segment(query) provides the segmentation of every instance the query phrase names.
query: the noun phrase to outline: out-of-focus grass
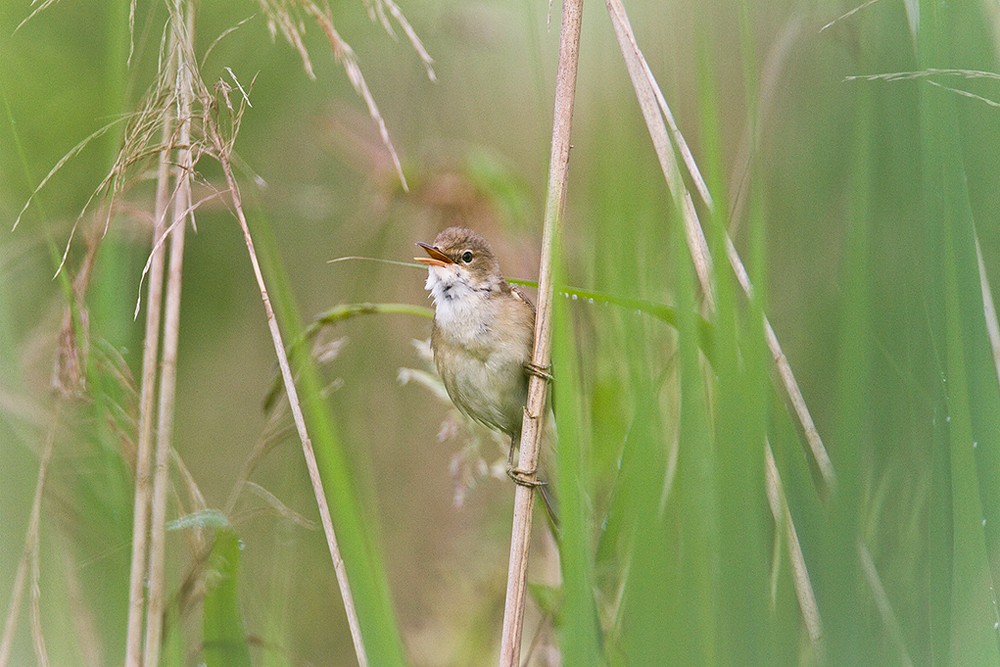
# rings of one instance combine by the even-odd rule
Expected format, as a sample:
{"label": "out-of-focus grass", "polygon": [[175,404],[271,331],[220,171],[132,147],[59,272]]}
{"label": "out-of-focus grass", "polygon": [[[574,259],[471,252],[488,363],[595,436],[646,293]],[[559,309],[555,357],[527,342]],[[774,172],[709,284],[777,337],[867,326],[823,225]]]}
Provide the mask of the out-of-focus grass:
{"label": "out-of-focus grass", "polygon": [[[876,3],[820,32],[818,28],[850,8],[832,3],[629,3],[637,36],[709,181],[716,209],[700,209],[716,268],[717,311],[704,312],[682,235],[600,3],[587,7],[561,281],[598,292],[559,301],[554,344],[559,441],[554,481],[563,498],[562,585],[554,635],[565,664],[992,664],[998,661],[994,584],[999,576],[1000,395],[983,317],[974,241],[978,237],[993,286],[1000,253],[996,109],[937,84],[1000,100],[997,82],[936,75],[897,81],[843,80],[848,75],[947,68],[995,70],[996,37],[987,30],[994,10],[926,0],[913,34],[902,3]],[[509,275],[534,278],[555,41],[541,27],[545,7],[457,3],[404,8],[436,60],[440,83],[426,84],[419,61],[342,7],[337,9],[404,161],[413,191],[400,193],[369,121],[332,62],[317,62],[320,84],[308,82],[295,55],[254,19],[226,38],[206,63],[208,81],[232,65],[243,81],[260,72],[237,146],[246,191],[257,190],[257,221],[272,220],[271,280],[290,341],[296,318],[349,302],[425,304],[422,273],[369,263],[325,263],[343,254],[405,259],[443,225],[464,221],[490,236]],[[435,442],[445,411],[426,392],[394,383],[398,367],[418,365],[408,339],[428,336],[425,320],[374,315],[336,323],[346,341],[330,365],[301,375],[314,414],[338,428],[325,462],[335,518],[343,485],[357,488],[347,568],[367,559],[360,605],[386,614],[385,654],[420,665],[493,663],[509,526],[510,488],[485,476],[457,510],[448,468],[456,441]],[[141,217],[121,214],[97,257],[95,281],[84,297],[91,313],[88,391],[63,414],[42,516],[41,624],[53,663],[119,662],[123,645],[131,482],[129,470],[140,326],[130,320],[148,236]],[[0,5],[0,84],[10,110],[0,129],[0,217],[12,221],[33,187],[68,148],[135,102],[157,41],[156,16],[140,8],[136,65],[124,70],[124,1],[103,7],[61,2],[12,35],[23,8]],[[273,382],[273,358],[234,222],[210,206],[188,244],[176,446],[210,507],[220,507],[268,419],[260,407]],[[83,202],[102,177],[115,144],[108,136],[60,175],[14,234],[0,227],[0,573],[0,601],[7,605],[30,506],[36,456],[50,423],[49,379],[67,283],[54,285],[46,233],[59,248]],[[312,516],[307,480],[294,444],[280,437],[251,477],[288,512],[249,495],[237,505],[222,551],[242,539],[239,568],[221,560],[236,589],[214,589],[221,637],[243,621],[252,661],[351,664],[348,642],[323,540],[288,516]],[[837,470],[836,488],[825,489],[773,373],[763,338],[763,313],[774,324]],[[811,646],[796,594],[786,531],[768,509],[764,460],[772,449],[818,605],[824,639]],[[166,661],[184,663],[211,634],[175,605],[168,620]],[[255,8],[202,2],[199,11],[201,46]],[[748,302],[727,267],[722,231],[730,228],[757,290]],[[175,593],[193,566],[184,536],[172,534],[170,568]],[[32,661],[31,623],[23,610],[12,664]],[[125,202],[140,210],[151,197],[140,181]],[[552,584],[552,565],[538,549],[537,578]],[[70,252],[69,277],[81,266],[83,243]],[[543,645],[532,650],[532,664],[546,664]],[[670,317],[650,317],[650,301]],[[82,24],[107,28],[84,36]]]}

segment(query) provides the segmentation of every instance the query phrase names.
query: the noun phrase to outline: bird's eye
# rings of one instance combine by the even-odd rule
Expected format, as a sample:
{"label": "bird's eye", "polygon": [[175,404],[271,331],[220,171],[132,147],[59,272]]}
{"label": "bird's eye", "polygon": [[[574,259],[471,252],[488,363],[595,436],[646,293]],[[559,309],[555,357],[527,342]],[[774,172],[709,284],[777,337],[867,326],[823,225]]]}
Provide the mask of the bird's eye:
{"label": "bird's eye", "polygon": [[465,251],[461,257],[462,261],[466,263],[470,263],[472,261],[473,257],[473,253],[470,251]]}

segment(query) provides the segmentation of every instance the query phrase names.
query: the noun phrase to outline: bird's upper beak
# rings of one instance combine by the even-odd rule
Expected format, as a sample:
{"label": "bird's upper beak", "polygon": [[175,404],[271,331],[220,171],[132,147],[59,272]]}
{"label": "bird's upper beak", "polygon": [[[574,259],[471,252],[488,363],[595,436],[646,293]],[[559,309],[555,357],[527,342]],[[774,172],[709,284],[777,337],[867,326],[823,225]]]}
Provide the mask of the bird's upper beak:
{"label": "bird's upper beak", "polygon": [[430,266],[446,266],[454,264],[454,261],[434,246],[418,241],[417,245],[424,249],[429,257],[415,257],[414,261]]}

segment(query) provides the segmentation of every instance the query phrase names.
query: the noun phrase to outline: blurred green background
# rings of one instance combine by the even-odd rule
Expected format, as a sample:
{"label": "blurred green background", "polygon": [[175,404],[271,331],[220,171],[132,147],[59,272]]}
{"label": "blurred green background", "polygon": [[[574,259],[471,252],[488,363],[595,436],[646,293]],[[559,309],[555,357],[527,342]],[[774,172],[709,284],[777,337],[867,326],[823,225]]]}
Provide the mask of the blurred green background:
{"label": "blurred green background", "polygon": [[[999,284],[1000,81],[932,70],[997,71],[998,9],[989,3],[878,2],[821,29],[855,5],[841,2],[637,1],[626,6],[640,45],[713,191],[715,214],[699,206],[717,269],[718,312],[702,311],[676,208],[667,191],[603,3],[585,5],[561,283],[677,307],[673,325],[608,303],[559,302],[555,346],[560,432],[569,442],[551,462],[570,512],[561,555],[539,521],[530,580],[553,587],[533,589],[522,656],[530,664],[999,664],[995,579],[1000,573],[1000,397],[974,249],[978,238],[988,280]],[[236,143],[237,175],[260,246],[274,249],[266,279],[284,285],[305,322],[334,305],[361,302],[427,304],[422,271],[341,256],[403,260],[450,223],[470,225],[490,237],[508,277],[537,277],[560,8],[527,2],[419,2],[401,5],[434,60],[435,83],[404,38],[391,39],[359,3],[333,3],[333,24],[353,48],[403,164],[410,191],[403,191],[378,133],[315,24],[304,31],[317,80],[283,39],[272,39],[256,2],[202,2],[196,6],[199,58],[224,30],[249,19],[217,44],[201,67],[206,82],[256,79]],[[136,172],[104,235],[100,198],[81,220],[64,272],[77,277],[91,243],[98,244],[88,291],[90,367],[86,389],[73,399],[57,396],[51,384],[66,296],[53,274],[77,216],[110,168],[122,139],[122,123],[95,139],[40,191],[15,231],[12,222],[50,168],[87,136],[136,107],[153,80],[166,11],[157,2],[137,5],[132,65],[128,65],[128,2],[62,1],[14,31],[33,8],[26,2],[0,3],[0,8],[0,404],[0,600],[6,609],[23,549],[40,455],[51,431],[55,449],[40,518],[39,620],[52,664],[116,664],[124,654],[136,406],[144,317],[132,318],[149,249],[152,175]],[[338,323],[322,335],[343,344],[321,369],[326,405],[344,449],[367,537],[382,555],[372,566],[386,580],[407,663],[418,665],[483,665],[495,662],[509,545],[512,485],[481,470],[505,455],[486,433],[463,425],[447,404],[418,382],[399,383],[400,369],[430,369],[411,341],[429,337],[428,319],[370,314]],[[240,229],[221,199],[201,207],[185,258],[174,446],[210,508],[222,508],[256,445],[289,423],[263,409],[278,371]],[[254,471],[229,520],[242,543],[238,602],[255,664],[354,664],[345,620],[298,441],[285,431]],[[833,492],[820,479],[763,346],[763,312],[767,312],[838,473]],[[813,642],[794,589],[785,525],[771,517],[765,483],[765,442],[773,450],[822,620],[823,639]],[[201,663],[199,608],[174,609],[165,664]],[[168,548],[168,592],[200,566],[183,531],[172,531]],[[720,231],[728,228],[758,290],[748,303],[727,268]],[[10,664],[33,664],[36,659],[27,598],[20,611]],[[203,182],[221,188],[220,169],[206,159],[197,166]],[[714,352],[698,345],[698,312],[709,320]],[[888,72],[925,72],[901,81],[846,79]]]}

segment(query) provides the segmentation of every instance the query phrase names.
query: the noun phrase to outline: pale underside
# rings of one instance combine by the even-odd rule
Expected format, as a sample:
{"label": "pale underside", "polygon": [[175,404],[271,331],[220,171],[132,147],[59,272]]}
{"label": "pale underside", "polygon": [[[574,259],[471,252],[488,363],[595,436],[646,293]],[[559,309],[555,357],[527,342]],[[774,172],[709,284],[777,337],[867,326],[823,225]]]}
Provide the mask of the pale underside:
{"label": "pale underside", "polygon": [[[426,287],[434,298],[435,314],[432,343],[435,353],[435,364],[450,397],[463,414],[487,426],[516,438],[520,432],[528,385],[524,367],[531,357],[533,328],[504,326],[504,322],[514,319],[534,318],[533,307],[525,296],[502,280],[473,287],[464,278],[458,266],[430,267]],[[517,298],[498,298],[512,294]]]}

